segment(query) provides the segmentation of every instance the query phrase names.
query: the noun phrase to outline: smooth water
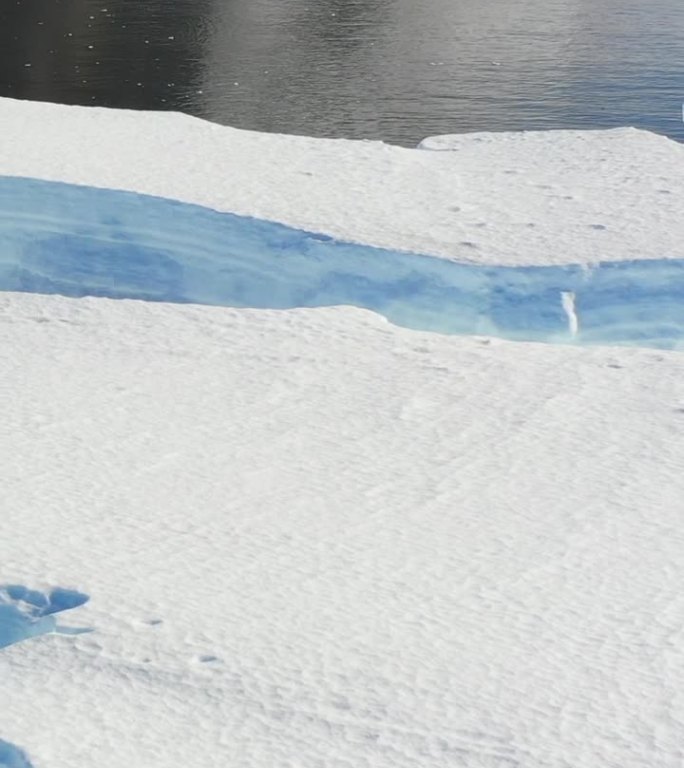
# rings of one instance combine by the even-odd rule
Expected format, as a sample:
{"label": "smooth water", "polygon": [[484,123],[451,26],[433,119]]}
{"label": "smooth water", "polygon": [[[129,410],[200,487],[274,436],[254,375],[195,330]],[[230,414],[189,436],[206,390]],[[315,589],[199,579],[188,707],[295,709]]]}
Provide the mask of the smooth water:
{"label": "smooth water", "polygon": [[631,124],[684,140],[680,106],[684,98],[684,2],[678,0],[175,0],[8,0],[0,3],[0,96],[122,107],[180,110],[226,124],[262,131],[379,139],[413,146],[424,136],[465,131],[611,127]]}
{"label": "smooth water", "polygon": [[0,176],[0,289],[75,296],[93,296],[273,309],[351,305],[376,311],[400,326],[451,334],[482,334],[511,339],[589,344],[626,344],[677,349],[684,341],[684,259],[600,263],[589,269],[578,266],[499,267],[457,263],[433,257],[336,241],[327,237],[260,220],[215,211],[170,200],[124,192]]}

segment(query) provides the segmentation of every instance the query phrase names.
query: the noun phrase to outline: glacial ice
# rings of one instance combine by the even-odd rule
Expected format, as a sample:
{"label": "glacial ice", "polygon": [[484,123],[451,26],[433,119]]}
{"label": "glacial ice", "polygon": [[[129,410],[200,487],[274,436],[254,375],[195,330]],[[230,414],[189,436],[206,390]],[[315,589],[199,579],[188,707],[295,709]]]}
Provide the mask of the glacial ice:
{"label": "glacial ice", "polygon": [[262,220],[248,218],[169,200],[119,191],[14,177],[0,177],[0,286],[2,290],[57,294],[74,297],[91,296],[273,309],[350,305],[374,310],[400,326],[449,334],[482,334],[516,340],[679,348],[684,336],[684,259],[602,262],[599,253],[593,266],[501,267],[459,263],[420,254],[394,251],[346,242]]}
{"label": "glacial ice", "polygon": [[52,589],[48,594],[16,584],[0,586],[0,649],[29,638],[51,633],[76,634],[87,630],[83,630],[58,626],[54,615],[77,607],[87,602],[88,596],[73,590],[58,588]]}
{"label": "glacial ice", "polygon": [[33,768],[24,752],[15,746],[0,739],[0,768]]}

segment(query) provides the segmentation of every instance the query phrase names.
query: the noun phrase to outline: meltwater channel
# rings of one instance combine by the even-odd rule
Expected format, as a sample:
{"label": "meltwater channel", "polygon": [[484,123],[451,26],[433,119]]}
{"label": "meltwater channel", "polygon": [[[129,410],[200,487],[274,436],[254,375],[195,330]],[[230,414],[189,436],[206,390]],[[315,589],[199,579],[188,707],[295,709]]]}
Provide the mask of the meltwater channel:
{"label": "meltwater channel", "polygon": [[599,262],[593,266],[503,267],[457,263],[433,257],[354,244],[270,222],[215,211],[198,206],[133,193],[13,177],[0,177],[0,289],[77,297],[90,296],[272,309],[350,305],[376,311],[399,326],[448,334],[490,335],[513,340],[584,344],[633,345],[669,349],[684,348],[684,259]]}

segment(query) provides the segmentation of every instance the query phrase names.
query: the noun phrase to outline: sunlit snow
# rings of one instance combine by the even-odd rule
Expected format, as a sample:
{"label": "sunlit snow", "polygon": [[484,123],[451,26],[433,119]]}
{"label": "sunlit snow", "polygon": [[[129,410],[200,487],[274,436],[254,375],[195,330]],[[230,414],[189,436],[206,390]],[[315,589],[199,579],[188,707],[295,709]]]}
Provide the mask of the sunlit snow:
{"label": "sunlit snow", "polygon": [[5,405],[0,423],[0,767],[5,768],[227,768],[651,768],[681,765],[684,670],[683,532],[684,464],[683,332],[684,146],[635,130],[435,137],[418,149],[249,133],[172,115],[95,110],[0,100],[0,397]]}

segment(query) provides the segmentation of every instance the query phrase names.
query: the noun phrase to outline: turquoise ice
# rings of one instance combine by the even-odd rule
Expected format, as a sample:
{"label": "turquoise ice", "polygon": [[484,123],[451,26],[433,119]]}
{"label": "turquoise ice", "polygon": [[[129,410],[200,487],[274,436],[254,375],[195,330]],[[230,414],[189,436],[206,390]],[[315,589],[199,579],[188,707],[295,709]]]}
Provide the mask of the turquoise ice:
{"label": "turquoise ice", "polygon": [[88,596],[74,590],[55,588],[46,593],[17,584],[0,585],[0,649],[27,639],[49,633],[70,634],[79,634],[88,630],[58,626],[55,615],[77,607],[88,601]]}
{"label": "turquoise ice", "polygon": [[0,768],[33,768],[26,754],[19,748],[0,739]]}
{"label": "turquoise ice", "polygon": [[449,334],[484,334],[516,340],[632,345],[666,348],[684,347],[684,260],[665,253],[662,260],[602,261],[598,252],[594,266],[503,267],[458,263],[433,257],[354,244],[274,223],[133,193],[20,178],[0,177],[0,289],[81,297],[85,295],[254,308],[284,308],[350,305],[374,310],[400,326]]}

